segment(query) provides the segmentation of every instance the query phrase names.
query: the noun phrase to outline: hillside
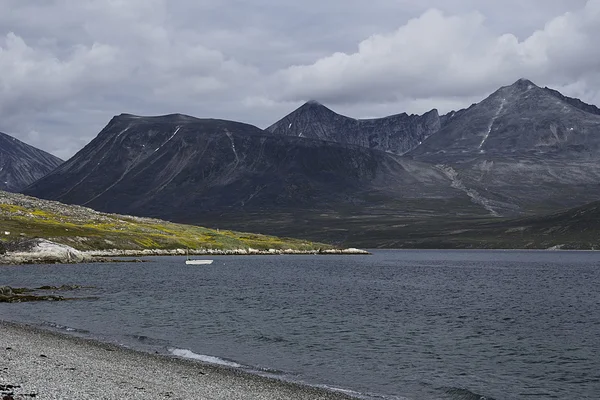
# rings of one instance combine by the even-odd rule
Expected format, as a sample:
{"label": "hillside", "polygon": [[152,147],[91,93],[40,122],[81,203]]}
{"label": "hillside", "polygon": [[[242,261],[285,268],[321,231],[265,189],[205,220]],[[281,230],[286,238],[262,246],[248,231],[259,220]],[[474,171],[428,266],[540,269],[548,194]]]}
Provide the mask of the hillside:
{"label": "hillside", "polygon": [[58,202],[43,200],[18,194],[0,191],[0,217],[1,237],[2,241],[19,240],[36,237],[71,246],[79,250],[99,250],[110,249],[133,250],[156,249],[207,249],[224,250],[253,248],[258,250],[281,249],[306,250],[329,249],[333,247],[324,244],[292,239],[223,230],[215,230],[194,226],[178,224],[154,219],[103,213],[84,207],[66,205]]}
{"label": "hillside", "polygon": [[[559,249],[582,250],[600,250],[600,202],[595,202],[583,206],[550,214],[524,218],[501,220],[478,220],[464,221],[460,226],[454,223],[426,224],[398,227],[393,232],[387,231],[387,238],[381,238],[381,247],[412,248],[467,248],[510,249]],[[372,240],[369,236],[355,237],[354,243],[361,245]]]}
{"label": "hillside", "polygon": [[0,190],[17,192],[47,174],[61,164],[62,160],[48,153],[22,142],[11,136],[0,132]]}

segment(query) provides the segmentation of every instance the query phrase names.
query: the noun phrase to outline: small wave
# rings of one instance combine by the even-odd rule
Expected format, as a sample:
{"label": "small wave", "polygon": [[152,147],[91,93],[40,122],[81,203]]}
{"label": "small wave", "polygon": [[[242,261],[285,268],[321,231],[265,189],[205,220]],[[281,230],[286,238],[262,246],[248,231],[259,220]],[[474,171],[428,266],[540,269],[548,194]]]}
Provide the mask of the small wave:
{"label": "small wave", "polygon": [[271,368],[265,367],[260,367],[260,366],[255,368],[257,372],[264,373],[275,376],[279,375],[283,375],[286,373],[283,371]]}
{"label": "small wave", "polygon": [[89,333],[89,331],[70,327],[50,322],[44,322],[40,325],[49,327],[58,330],[69,332],[83,333],[84,334]]}
{"label": "small wave", "polygon": [[214,364],[238,368],[244,367],[242,365],[234,362],[225,360],[217,357],[207,355],[203,355],[197,354],[191,351],[186,349],[170,348],[169,350],[171,354],[183,358],[197,360],[211,364]]}

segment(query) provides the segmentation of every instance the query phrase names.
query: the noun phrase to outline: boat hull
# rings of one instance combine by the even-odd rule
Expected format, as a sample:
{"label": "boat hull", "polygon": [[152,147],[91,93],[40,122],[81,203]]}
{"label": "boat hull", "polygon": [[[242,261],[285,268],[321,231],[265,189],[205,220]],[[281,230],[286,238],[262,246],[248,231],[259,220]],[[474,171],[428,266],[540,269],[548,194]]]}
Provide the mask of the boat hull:
{"label": "boat hull", "polygon": [[186,264],[191,265],[205,265],[212,264],[213,260],[186,260]]}

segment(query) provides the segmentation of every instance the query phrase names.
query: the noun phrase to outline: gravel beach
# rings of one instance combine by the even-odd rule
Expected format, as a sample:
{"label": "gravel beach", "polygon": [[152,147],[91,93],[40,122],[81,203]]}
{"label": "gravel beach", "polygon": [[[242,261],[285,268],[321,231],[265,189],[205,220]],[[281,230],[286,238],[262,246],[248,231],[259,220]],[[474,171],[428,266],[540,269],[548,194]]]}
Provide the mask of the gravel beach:
{"label": "gravel beach", "polygon": [[353,399],[343,394],[262,377],[231,369],[165,356],[139,352],[120,347],[13,323],[0,322],[0,395],[4,399],[51,399],[72,400],[95,399],[204,399],[225,400],[254,399],[258,400],[277,399],[327,399]]}

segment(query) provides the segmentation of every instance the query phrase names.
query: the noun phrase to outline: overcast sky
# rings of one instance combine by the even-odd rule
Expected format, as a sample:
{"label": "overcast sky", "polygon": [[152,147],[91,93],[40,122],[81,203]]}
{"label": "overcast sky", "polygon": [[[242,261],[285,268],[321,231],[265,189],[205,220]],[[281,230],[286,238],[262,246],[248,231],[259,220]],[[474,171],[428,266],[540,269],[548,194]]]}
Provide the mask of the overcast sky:
{"label": "overcast sky", "polygon": [[443,113],[479,101],[498,88],[525,76],[540,86],[548,86],[600,106],[600,0],[302,0],[0,0],[0,130],[66,160],[96,136],[113,115],[124,113],[154,115],[178,112],[200,117],[222,118],[250,123],[265,128],[309,99],[316,99],[336,111],[355,118],[378,117],[402,112],[422,113],[436,107]]}

